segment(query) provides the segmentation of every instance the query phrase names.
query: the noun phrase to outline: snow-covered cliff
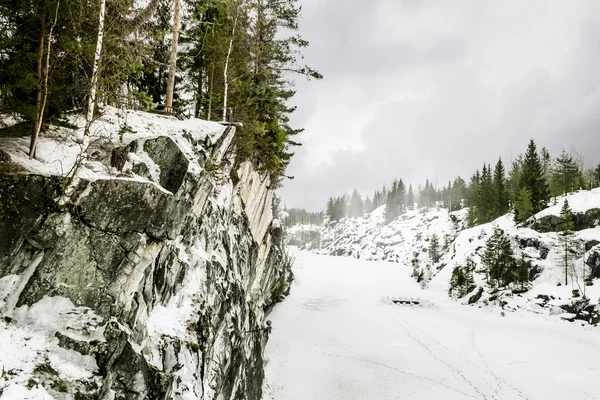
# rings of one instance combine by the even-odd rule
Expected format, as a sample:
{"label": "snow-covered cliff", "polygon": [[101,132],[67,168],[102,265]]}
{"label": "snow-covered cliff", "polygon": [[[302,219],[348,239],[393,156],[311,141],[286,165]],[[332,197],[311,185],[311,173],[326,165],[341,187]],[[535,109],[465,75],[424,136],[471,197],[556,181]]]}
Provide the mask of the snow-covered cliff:
{"label": "snow-covered cliff", "polygon": [[27,158],[28,137],[0,137],[0,292],[0,362],[2,369],[0,388],[3,398],[69,399],[76,398],[127,399],[260,399],[262,386],[265,310],[287,294],[292,276],[281,241],[280,228],[272,213],[274,192],[268,179],[256,171],[250,163],[238,163],[232,141],[236,130],[200,120],[181,121],[167,117],[106,107],[103,116],[92,124],[92,140],[78,186],[65,207],[57,205],[81,149],[73,139],[83,126],[75,114],[60,126],[53,126],[41,137],[35,160]]}

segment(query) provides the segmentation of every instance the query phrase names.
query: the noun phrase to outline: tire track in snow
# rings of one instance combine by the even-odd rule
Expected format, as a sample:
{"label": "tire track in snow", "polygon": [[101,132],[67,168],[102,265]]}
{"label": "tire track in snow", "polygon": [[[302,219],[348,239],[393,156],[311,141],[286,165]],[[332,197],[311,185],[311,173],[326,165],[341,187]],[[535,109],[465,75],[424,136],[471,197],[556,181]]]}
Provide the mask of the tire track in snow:
{"label": "tire track in snow", "polygon": [[[505,380],[499,377],[493,370],[490,366],[485,356],[481,352],[475,342],[475,334],[477,326],[472,329],[471,335],[471,343],[473,350],[477,353],[484,363],[486,371],[496,379],[498,383],[501,383],[515,391],[519,397],[525,400],[529,400],[529,398],[521,391],[516,387]],[[499,391],[499,387],[498,389],[497,394]]]}
{"label": "tire track in snow", "polygon": [[[434,353],[421,341],[406,328],[406,326],[396,319],[392,317],[394,321],[398,323],[404,330],[409,337],[416,342],[428,353],[437,361],[448,368],[452,371],[458,376],[462,378],[475,392],[485,400],[488,400],[488,396],[484,393],[480,391],[474,383],[469,379],[457,368],[449,364],[441,359]],[[405,321],[408,325],[412,326],[411,324]]]}
{"label": "tire track in snow", "polygon": [[442,382],[431,379],[424,376],[401,370],[395,367],[382,363],[375,361],[354,357],[335,354],[328,353],[324,352],[319,352],[319,353],[327,356],[353,360],[361,362],[367,363],[389,369],[402,374],[414,377],[425,380],[431,383],[436,386],[441,386],[447,389],[454,391],[470,398],[479,399],[473,395],[447,385]]}
{"label": "tire track in snow", "polygon": [[[439,341],[432,337],[416,326],[412,324],[406,320],[403,320],[405,323],[433,342],[435,344],[449,353],[460,359],[466,363],[472,366],[478,370],[481,370],[487,374],[497,385],[493,386],[486,381],[486,384],[493,392],[491,396],[493,400],[494,399],[499,400],[498,395],[500,387],[500,383],[501,379],[493,372],[486,362],[485,369],[484,369],[479,365],[464,357],[446,346]],[[475,327],[471,332],[470,336],[473,338],[474,332]],[[511,386],[505,382],[504,382],[505,385]],[[474,349],[476,351],[478,350]]]}
{"label": "tire track in snow", "polygon": [[475,342],[475,331],[477,327],[473,328],[470,335],[471,339],[471,346],[476,353],[477,353],[484,363],[484,367],[481,366],[464,357],[445,346],[437,340],[427,334],[417,327],[411,324],[407,321],[404,322],[406,323],[439,346],[462,360],[472,366],[478,369],[482,369],[497,382],[496,388],[492,388],[489,384],[490,389],[494,390],[492,397],[498,400],[498,396],[500,389],[500,384],[503,384],[507,387],[515,391],[519,397],[525,400],[530,400],[525,394],[516,387],[497,375],[491,367],[484,356],[476,345]]}

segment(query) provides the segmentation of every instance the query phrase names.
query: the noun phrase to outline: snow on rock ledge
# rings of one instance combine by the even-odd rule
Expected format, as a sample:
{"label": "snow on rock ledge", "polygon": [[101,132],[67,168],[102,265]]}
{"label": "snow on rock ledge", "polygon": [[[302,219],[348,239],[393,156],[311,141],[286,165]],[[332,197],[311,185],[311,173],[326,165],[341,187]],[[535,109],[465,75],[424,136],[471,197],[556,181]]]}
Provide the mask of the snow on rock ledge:
{"label": "snow on rock ledge", "polygon": [[[0,363],[7,373],[0,378],[0,392],[28,394],[29,398],[172,399],[260,399],[263,374],[263,339],[264,310],[288,292],[292,274],[285,260],[280,237],[271,230],[273,193],[266,178],[257,173],[249,162],[238,166],[231,142],[236,130],[196,119],[185,121],[139,112],[123,112],[106,107],[105,114],[94,125],[95,138],[69,208],[60,210],[56,203],[66,184],[65,172],[74,165],[79,148],[67,128],[51,127],[42,140],[35,161],[26,157],[28,138],[0,138],[0,146],[5,152],[0,162],[0,315],[0,341],[6,343]],[[44,322],[40,327],[39,310],[43,310]]]}

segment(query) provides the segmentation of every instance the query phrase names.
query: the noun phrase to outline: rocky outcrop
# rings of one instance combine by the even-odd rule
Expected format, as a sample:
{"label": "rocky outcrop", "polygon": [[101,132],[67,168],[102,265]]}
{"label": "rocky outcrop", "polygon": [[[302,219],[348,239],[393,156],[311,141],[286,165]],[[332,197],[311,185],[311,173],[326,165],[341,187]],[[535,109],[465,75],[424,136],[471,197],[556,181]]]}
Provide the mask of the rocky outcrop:
{"label": "rocky outcrop", "polygon": [[[595,227],[600,225],[600,209],[596,208],[592,208],[584,212],[572,213],[571,218],[573,225],[573,230],[578,231]],[[530,227],[535,230],[543,233],[560,231],[561,220],[560,216],[554,215],[547,215],[540,218],[532,220],[529,224]]]}
{"label": "rocky outcrop", "polygon": [[[231,143],[235,130],[230,127],[218,140],[190,141],[185,134],[175,138],[169,135],[136,139],[122,146],[104,147],[105,154],[94,154],[118,172],[117,176],[81,180],[67,207],[56,206],[68,180],[64,177],[35,175],[16,168],[0,168],[0,310],[10,324],[24,330],[37,326],[33,312],[44,305],[51,315],[56,308],[56,322],[48,329],[48,343],[96,363],[86,378],[74,379],[46,372],[58,368],[50,356],[49,367],[4,376],[4,386],[32,381],[54,398],[143,399],[260,399],[263,374],[264,311],[288,293],[292,276],[272,212],[274,193],[268,178],[256,172],[249,162],[238,164]],[[71,305],[64,309],[51,306],[57,301]],[[182,151],[182,140],[192,151]],[[198,168],[208,162],[215,168]]]}

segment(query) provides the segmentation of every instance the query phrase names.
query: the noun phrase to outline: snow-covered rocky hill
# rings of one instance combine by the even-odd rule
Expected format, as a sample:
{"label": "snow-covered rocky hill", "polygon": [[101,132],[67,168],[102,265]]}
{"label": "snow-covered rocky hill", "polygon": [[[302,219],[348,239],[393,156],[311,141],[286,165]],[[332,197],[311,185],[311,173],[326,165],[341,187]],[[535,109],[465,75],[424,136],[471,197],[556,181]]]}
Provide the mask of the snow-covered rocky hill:
{"label": "snow-covered rocky hill", "polygon": [[[466,226],[467,209],[449,213],[446,209],[410,210],[389,224],[384,223],[385,205],[362,218],[346,218],[340,221],[326,223],[321,229],[321,246],[313,251],[324,254],[399,263],[401,268],[413,268],[413,276],[421,282],[424,289],[447,292],[450,296],[451,279],[456,268],[471,269],[473,280],[466,293],[451,294],[464,304],[487,305],[499,305],[506,311],[522,309],[566,320],[582,320],[594,324],[600,323],[600,188],[589,191],[580,191],[566,196],[571,207],[574,232],[569,238],[567,261],[567,282],[565,286],[565,241],[559,230],[560,212],[565,196],[553,199],[550,206],[523,224],[516,225],[510,213],[491,222],[470,228]],[[491,287],[482,260],[488,241],[497,227],[509,238],[515,260],[522,260],[528,264],[528,283],[518,288],[513,284],[497,289]],[[436,262],[431,259],[429,249],[434,234],[439,239],[440,259]]]}

